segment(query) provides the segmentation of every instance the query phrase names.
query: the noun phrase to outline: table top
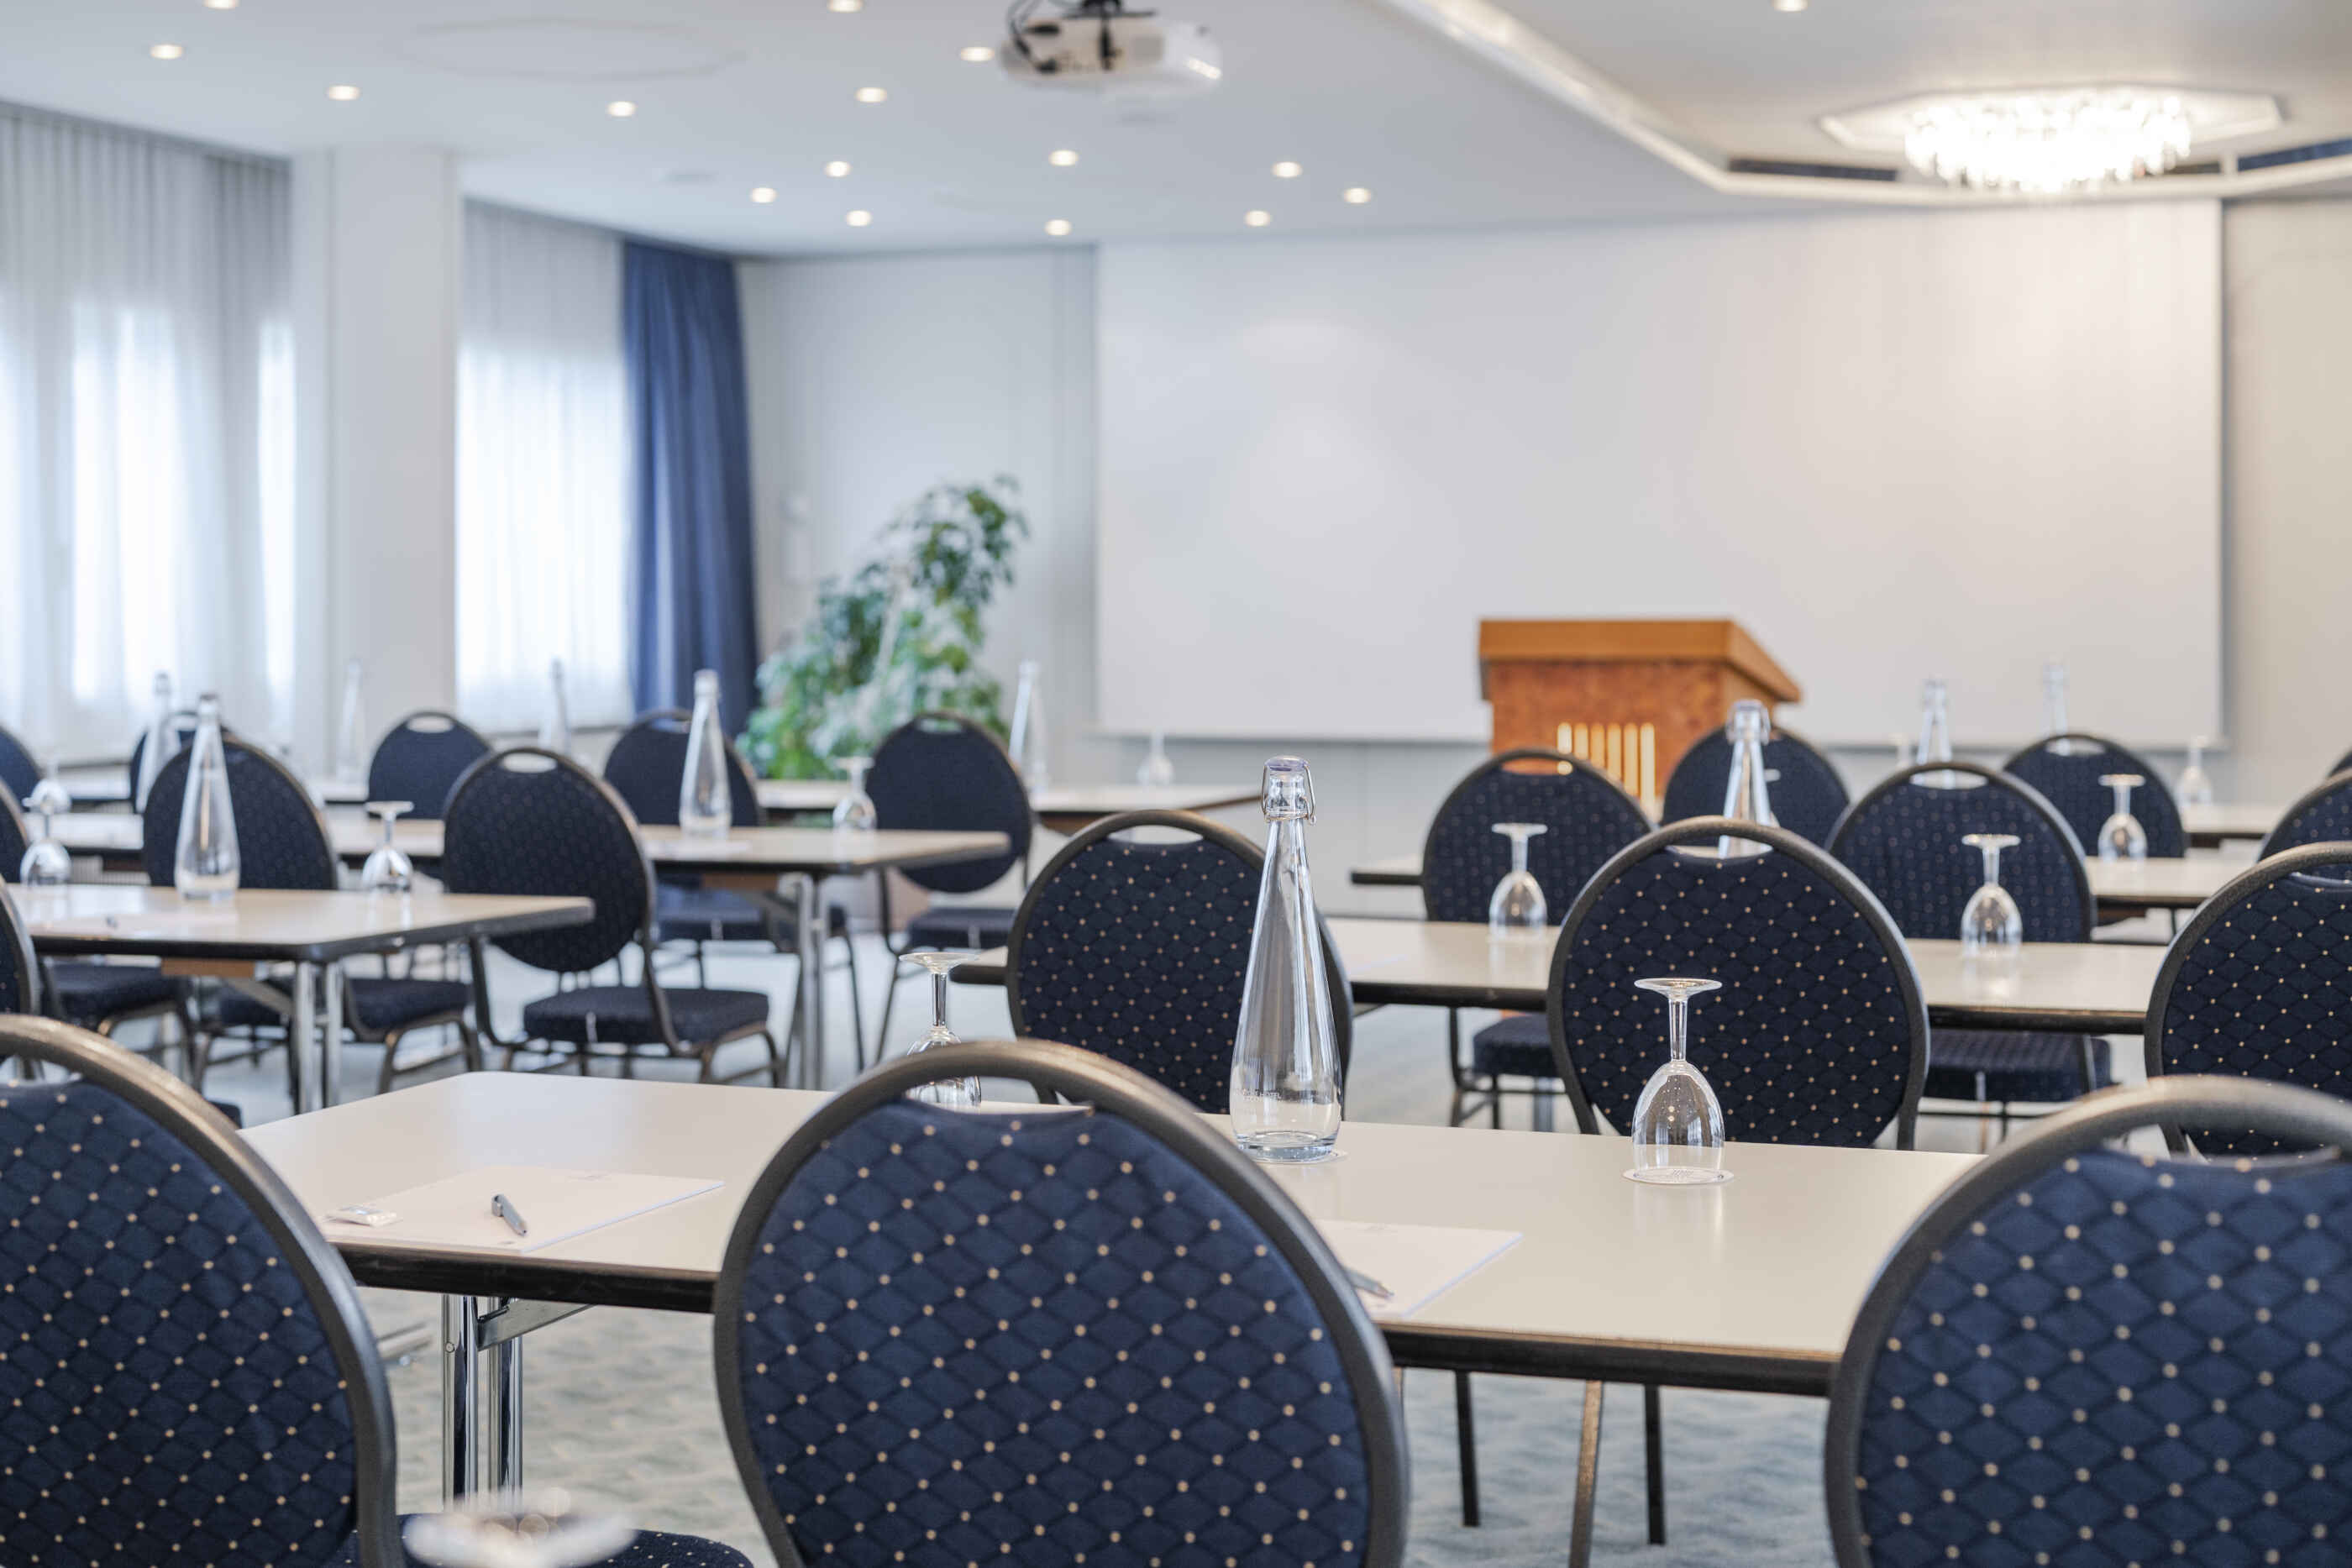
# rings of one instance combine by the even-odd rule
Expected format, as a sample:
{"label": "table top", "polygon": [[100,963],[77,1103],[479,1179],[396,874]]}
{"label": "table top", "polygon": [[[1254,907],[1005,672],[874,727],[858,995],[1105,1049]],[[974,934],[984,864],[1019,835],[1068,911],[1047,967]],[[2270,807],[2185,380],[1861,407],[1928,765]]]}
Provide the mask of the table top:
{"label": "table top", "polygon": [[[1963,961],[1957,940],[1907,940],[1932,1023],[1948,1028],[2028,1029],[2099,1034],[2140,1032],[2165,949],[2149,944],[2026,944],[2013,967]],[[1358,1002],[1487,1007],[1530,1012],[1545,1009],[1554,942],[1550,939],[1494,941],[1483,924],[1333,916],[1327,922]],[[1003,984],[1005,950],[989,950],[952,972],[964,984]]]}
{"label": "table top", "polygon": [[[1412,1317],[1382,1325],[1401,1362],[1558,1375],[1653,1376],[1685,1385],[1825,1394],[1854,1312],[1883,1260],[1919,1211],[1973,1163],[1974,1155],[1734,1144],[1727,1153],[1734,1180],[1706,1188],[1660,1189],[1623,1179],[1628,1145],[1613,1137],[1349,1123],[1342,1127],[1340,1161],[1274,1174],[1311,1218],[1520,1230],[1524,1239]],[[525,1255],[373,1242],[363,1228],[326,1227],[361,1282],[390,1288],[708,1312],[725,1242],[757,1172],[824,1096],[792,1091],[486,1072],[466,1074],[250,1129],[244,1134],[314,1213],[497,1164],[528,1164],[721,1179],[719,1190]]]}
{"label": "table top", "polygon": [[[84,765],[58,770],[58,777],[78,806],[110,806],[128,803],[133,796],[125,763]],[[323,804],[361,805],[367,799],[364,781],[346,781],[329,777],[313,777],[305,780],[313,797]]]}
{"label": "table top", "polygon": [[2257,840],[2264,838],[2284,814],[2285,807],[2273,803],[2216,802],[2204,805],[2182,805],[2179,810],[2184,829],[2193,844],[2209,845],[2230,840]]}
{"label": "table top", "polygon": [[[1003,833],[892,831],[869,833],[837,832],[830,829],[761,827],[734,829],[719,840],[687,835],[676,827],[645,826],[638,831],[649,860],[659,868],[711,872],[849,873],[887,866],[926,865],[983,858],[1006,852],[1010,842]],[[143,841],[142,819],[130,813],[73,813],[56,817],[51,830],[60,843],[75,853],[136,857]],[[335,809],[325,813],[334,852],[344,862],[361,862],[383,839],[381,823],[361,812]],[[394,842],[415,861],[437,861],[444,846],[442,822],[403,819],[395,824]]]}
{"label": "table top", "polygon": [[[1257,801],[1261,794],[1258,784],[1185,784],[1156,785],[1100,783],[1054,785],[1030,792],[1033,809],[1040,817],[1097,819],[1134,810],[1202,810]],[[848,792],[846,781],[761,779],[755,786],[762,810],[776,812],[831,810]]]}
{"label": "table top", "polygon": [[424,888],[399,897],[352,892],[241,891],[226,902],[185,901],[171,887],[79,883],[55,889],[15,890],[36,950],[45,956],[111,955],[265,961],[330,962],[344,956],[583,924],[593,915],[589,899],[446,894]]}

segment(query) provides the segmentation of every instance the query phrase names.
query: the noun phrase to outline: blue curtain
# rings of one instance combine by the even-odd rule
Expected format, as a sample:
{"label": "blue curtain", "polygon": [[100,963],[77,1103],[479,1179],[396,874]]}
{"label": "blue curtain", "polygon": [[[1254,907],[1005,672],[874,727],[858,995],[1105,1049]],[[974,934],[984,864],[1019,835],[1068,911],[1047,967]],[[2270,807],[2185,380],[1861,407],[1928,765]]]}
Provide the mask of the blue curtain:
{"label": "blue curtain", "polygon": [[625,249],[624,324],[635,463],[631,676],[638,709],[690,706],[695,671],[712,667],[719,676],[723,721],[732,733],[751,711],[757,652],[746,382],[737,279],[731,261],[632,241]]}

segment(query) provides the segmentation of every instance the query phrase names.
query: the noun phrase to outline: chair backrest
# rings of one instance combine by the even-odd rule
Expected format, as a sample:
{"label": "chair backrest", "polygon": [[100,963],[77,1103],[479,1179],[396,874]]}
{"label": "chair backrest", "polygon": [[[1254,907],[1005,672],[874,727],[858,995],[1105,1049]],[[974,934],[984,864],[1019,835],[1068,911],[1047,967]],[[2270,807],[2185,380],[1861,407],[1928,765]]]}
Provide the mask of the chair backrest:
{"label": "chair backrest", "polygon": [[[1073,838],[1032,883],[1016,915],[1007,951],[1006,995],[1013,1032],[1089,1050],[1149,1075],[1211,1114],[1228,1110],[1235,1036],[1264,868],[1264,852],[1234,831],[1193,813],[1144,810],[1101,820]],[[1351,1048],[1352,1002],[1345,974],[1327,929],[1321,934],[1336,1040],[1344,1076]],[[1138,828],[1175,829],[1192,836],[1185,842],[1138,842],[1123,835]]]}
{"label": "chair backrest", "polygon": [[2352,770],[2339,770],[2292,803],[2261,842],[2258,860],[2308,844],[2352,841]]}
{"label": "chair backrest", "polygon": [[2188,845],[2179,807],[2167,780],[2139,755],[2105,737],[2078,732],[2043,738],[2011,756],[2002,769],[2021,779],[2051,801],[2086,848],[2095,848],[2100,828],[2114,812],[2113,789],[2099,783],[2101,776],[2137,773],[2145,781],[2132,790],[2132,813],[2146,832],[2149,856],[2170,858],[2185,855]]}
{"label": "chair backrest", "polygon": [[[717,1291],[715,1349],[721,1408],[740,1471],[777,1559],[1017,1563],[1027,1568],[1144,1568],[1154,1561],[1391,1568],[1402,1555],[1408,1469],[1401,1415],[1386,1349],[1327,1245],[1278,1186],[1171,1092],[1098,1055],[1033,1040],[946,1048],[887,1061],[814,1111],[752,1185],[728,1247]],[[920,1083],[969,1073],[1024,1079],[1074,1103],[1001,1113],[929,1107],[903,1098]]]}
{"label": "chair backrest", "polygon": [[934,713],[916,716],[889,734],[877,745],[866,782],[880,829],[1001,831],[1011,841],[1005,856],[947,865],[903,868],[903,875],[934,893],[971,893],[992,885],[1015,866],[1025,864],[1033,831],[1033,813],[1020,772],[1003,745],[981,725],[961,716]]}
{"label": "chair backrest", "polygon": [[366,784],[368,800],[409,800],[413,809],[409,815],[417,820],[439,820],[457,779],[493,747],[482,735],[451,714],[434,709],[411,713],[394,725],[377,743],[370,761]]}
{"label": "chair backrest", "polygon": [[[692,715],[682,709],[666,709],[642,715],[617,737],[604,763],[604,776],[642,825],[677,825]],[[762,818],[752,775],[730,740],[726,745],[732,825],[743,828],[758,826]]]}
{"label": "chair backrest", "polygon": [[[223,744],[240,860],[239,885],[246,888],[318,891],[338,886],[338,864],[324,819],[302,781],[274,756],[234,737],[225,737]],[[159,772],[144,814],[142,864],[152,884],[173,883],[183,800],[194,747],[184,746]]]}
{"label": "chair backrest", "polygon": [[13,802],[21,802],[30,795],[41,779],[40,762],[18,737],[4,727],[0,727],[0,788]]}
{"label": "chair backrest", "polygon": [[[2081,843],[2053,805],[2021,779],[1971,762],[1931,763],[1903,768],[1867,792],[1843,813],[1826,842],[1830,853],[1861,878],[1908,937],[1958,938],[1963,908],[1982,882],[1982,852],[1959,841],[1968,833],[2004,833],[2020,840],[2000,854],[2000,879],[2018,904],[2027,941],[2089,941],[2097,916]],[[1951,788],[1919,780],[1922,774],[1960,776],[1981,782]]]}
{"label": "chair backrest", "polygon": [[0,796],[0,882],[15,883],[19,880],[23,859],[31,841],[31,831],[26,820],[13,800]]}
{"label": "chair backrest", "polygon": [[[1832,1542],[1840,1568],[1890,1568],[1927,1563],[2315,1563],[2342,1561],[2340,1531],[2352,1510],[2352,1401],[2344,1398],[2344,1368],[2352,1363],[2352,1169],[2338,1152],[2352,1143],[2352,1106],[2286,1085],[2185,1078],[2095,1094],[2000,1145],[1936,1201],[1885,1262],[1857,1318],[1832,1385],[1823,1476]],[[2257,1126],[2279,1140],[2330,1148],[2317,1160],[2207,1163],[2153,1157],[2102,1145],[2148,1124]]]}
{"label": "chair backrest", "polygon": [[0,1440],[12,1458],[0,1470],[0,1559],[20,1563],[268,1563],[310,1568],[337,1562],[356,1534],[364,1568],[397,1568],[394,1432],[383,1374],[350,1273],[280,1177],[186,1084],[100,1037],[45,1019],[0,1019],[0,1055],[63,1066],[72,1080],[0,1084],[0,1205],[10,1242],[0,1254],[0,1333],[12,1348],[0,1364]]}
{"label": "chair backrest", "polygon": [[[1777,823],[1814,843],[1823,844],[1850,800],[1847,789],[1833,763],[1811,743],[1775,724],[1762,747],[1767,772],[1777,774],[1768,784],[1768,797]],[[1724,727],[1707,731],[1685,752],[1668,778],[1662,804],[1666,822],[1723,811],[1735,752]]]}
{"label": "chair backrest", "polygon": [[0,886],[0,1014],[37,1014],[42,1009],[42,974],[31,946],[27,927],[6,886]]}
{"label": "chair backrest", "polygon": [[[2352,842],[2307,845],[2260,861],[2216,891],[2175,938],[2155,981],[2144,1039],[2147,1076],[2198,1074],[2276,1080],[2352,1099]],[[2278,1146],[2249,1134],[2212,1133],[2198,1145],[2206,1154],[2268,1153]]]}
{"label": "chair backrest", "polygon": [[[1540,822],[1548,831],[1528,841],[1528,868],[1543,890],[1547,909],[1556,916],[1571,904],[1594,870],[1651,829],[1639,805],[1601,769],[1558,751],[1523,747],[1496,755],[1470,770],[1442,802],[1424,838],[1421,884],[1426,918],[1445,921],[1485,921],[1496,883],[1512,869],[1511,844],[1492,828],[1500,821]],[[1540,764],[1540,771],[1514,771],[1511,764]]]}
{"label": "chair backrest", "polygon": [[439,875],[454,893],[585,897],[594,902],[594,916],[581,925],[493,939],[504,952],[534,967],[562,973],[583,973],[613,960],[650,929],[655,883],[628,807],[610,787],[570,758],[531,746],[501,750],[481,759],[462,777],[448,801]]}
{"label": "chair backrest", "polygon": [[[1899,1146],[1909,1148],[1927,1069],[1928,1029],[1918,977],[1891,917],[1853,873],[1792,832],[1716,817],[1667,825],[1627,848],[1596,873],[1569,913],[1554,953],[1547,1007],[1554,1057],[1583,1132],[1628,1128],[1641,1092],[1666,1055],[1664,1004],[1633,985],[1640,977],[1681,977],[1717,979],[1723,988],[1693,1000],[1688,1052],[1721,1101],[1728,1139],[1865,1146],[1893,1124]],[[1774,852],[1718,859],[1712,848],[1726,834],[1768,845]]]}
{"label": "chair backrest", "polygon": [[[194,710],[183,709],[173,712],[172,718],[176,751],[184,749],[193,743],[200,727],[198,717]],[[141,774],[146,741],[146,732],[143,727],[134,737],[128,760],[126,779],[130,789],[135,792]],[[234,732],[224,723],[225,737]]]}

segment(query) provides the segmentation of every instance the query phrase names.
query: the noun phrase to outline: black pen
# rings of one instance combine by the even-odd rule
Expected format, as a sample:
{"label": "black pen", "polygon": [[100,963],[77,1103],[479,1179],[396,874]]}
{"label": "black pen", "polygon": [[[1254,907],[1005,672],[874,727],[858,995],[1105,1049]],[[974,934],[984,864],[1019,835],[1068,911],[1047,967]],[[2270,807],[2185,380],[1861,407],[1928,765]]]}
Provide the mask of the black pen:
{"label": "black pen", "polygon": [[506,1223],[516,1236],[528,1236],[528,1226],[512,1202],[502,1194],[495,1194],[491,1205],[492,1213]]}

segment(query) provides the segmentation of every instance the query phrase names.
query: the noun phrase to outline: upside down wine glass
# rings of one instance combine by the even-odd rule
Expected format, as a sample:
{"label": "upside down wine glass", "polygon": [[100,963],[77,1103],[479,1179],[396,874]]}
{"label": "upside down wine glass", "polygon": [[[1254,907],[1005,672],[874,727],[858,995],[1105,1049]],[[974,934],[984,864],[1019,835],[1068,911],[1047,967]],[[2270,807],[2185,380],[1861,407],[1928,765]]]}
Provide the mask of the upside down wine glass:
{"label": "upside down wine glass", "polygon": [[865,788],[865,781],[872,758],[865,757],[852,757],[840,759],[840,765],[848,775],[849,791],[835,807],[832,815],[833,826],[838,831],[870,832],[877,829],[878,819],[876,807]]}
{"label": "upside down wine glass", "polygon": [[[18,882],[27,889],[63,886],[70,881],[71,864],[69,852],[53,837],[51,802],[37,787],[26,803],[37,818],[37,835],[20,859]],[[45,787],[51,781],[44,779]]]}
{"label": "upside down wine glass", "polygon": [[2016,835],[2001,833],[1971,833],[1962,837],[1961,843],[1981,851],[1984,882],[1970,897],[1963,909],[1959,936],[1964,958],[2013,958],[2017,954],[2022,940],[2021,914],[2013,897],[2000,883],[2000,852],[2021,842]]}
{"label": "upside down wine glass", "polygon": [[2203,765],[2204,751],[2210,744],[2209,737],[2198,736],[2189,739],[2186,767],[2180,776],[2176,792],[2177,800],[2183,806],[2210,806],[2216,798],[2213,784]]}
{"label": "upside down wine glass", "polygon": [[[905,958],[926,970],[932,977],[933,1020],[928,1032],[910,1050],[909,1054],[962,1043],[947,1024],[949,976],[953,969],[977,955],[971,952],[933,951],[909,952]],[[934,1081],[908,1092],[909,1100],[959,1109],[972,1109],[982,1103],[979,1080],[968,1077]]]}
{"label": "upside down wine glass", "polygon": [[1511,840],[1512,869],[1497,884],[1490,899],[1488,916],[1490,937],[1500,939],[1515,938],[1543,932],[1548,925],[1547,904],[1541,885],[1528,869],[1528,840],[1549,831],[1544,823],[1500,822],[1493,824],[1492,831]]}
{"label": "upside down wine glass", "polygon": [[2115,810],[2100,828],[2097,853],[2102,861],[2145,861],[2147,857],[2147,839],[2144,829],[2130,810],[2131,789],[2146,782],[2142,775],[2119,773],[2101,776],[2099,782],[2114,790]]}
{"label": "upside down wine glass", "polygon": [[410,801],[369,801],[364,809],[383,822],[383,841],[370,853],[362,870],[361,885],[364,892],[394,894],[409,894],[413,886],[414,870],[410,857],[394,844],[394,827],[399,816],[415,809]]}
{"label": "upside down wine glass", "polygon": [[1624,1174],[1633,1180],[1659,1185],[1705,1185],[1730,1179],[1723,1166],[1725,1136],[1722,1106],[1705,1076],[1687,1059],[1689,998],[1721,987],[1716,980],[1686,977],[1656,977],[1635,980],[1636,987],[1661,994],[1667,1001],[1669,1060],[1654,1072],[1637,1101],[1631,1131],[1635,1165]]}

